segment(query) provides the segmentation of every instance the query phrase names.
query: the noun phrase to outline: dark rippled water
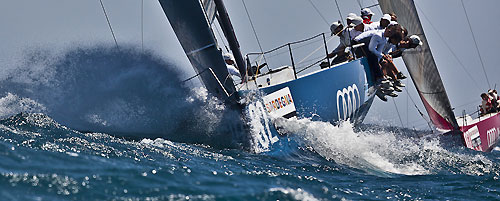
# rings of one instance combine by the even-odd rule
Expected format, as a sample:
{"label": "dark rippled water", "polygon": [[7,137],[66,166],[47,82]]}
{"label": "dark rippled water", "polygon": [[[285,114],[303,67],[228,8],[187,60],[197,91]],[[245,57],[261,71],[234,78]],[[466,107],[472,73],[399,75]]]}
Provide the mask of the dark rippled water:
{"label": "dark rippled water", "polygon": [[[104,48],[90,48],[69,51],[62,55],[54,57],[36,51],[0,79],[0,200],[388,200],[500,200],[500,147],[489,153],[477,152],[463,148],[453,138],[428,135],[424,130],[420,132],[366,125],[361,129],[354,129],[347,123],[336,126],[327,123],[301,119],[277,121],[287,135],[271,145],[238,147],[237,143],[226,143],[224,127],[233,115],[218,102],[210,99],[202,91],[194,91],[179,87],[178,73],[168,69],[170,65],[152,56],[139,55],[122,50],[118,52]],[[124,139],[108,135],[114,131],[142,135],[146,133],[164,133],[164,138]],[[250,132],[249,139],[261,139],[266,137]],[[259,127],[252,121],[248,121],[249,127]],[[86,130],[101,130],[104,132],[79,132]]]}
{"label": "dark rippled water", "polygon": [[344,200],[387,200],[500,200],[499,174],[500,170],[500,153],[497,149],[491,153],[480,153],[453,146],[448,149],[443,148],[437,141],[426,141],[402,140],[401,144],[387,144],[384,142],[397,143],[400,139],[394,136],[399,133],[376,131],[361,131],[355,134],[349,126],[335,127],[305,120],[293,121],[300,126],[294,128],[295,136],[282,139],[268,152],[254,153],[237,149],[215,149],[205,145],[177,143],[162,139],[134,141],[124,140],[100,133],[82,133],[62,126],[44,114],[19,114],[0,121],[0,193],[3,200]]}

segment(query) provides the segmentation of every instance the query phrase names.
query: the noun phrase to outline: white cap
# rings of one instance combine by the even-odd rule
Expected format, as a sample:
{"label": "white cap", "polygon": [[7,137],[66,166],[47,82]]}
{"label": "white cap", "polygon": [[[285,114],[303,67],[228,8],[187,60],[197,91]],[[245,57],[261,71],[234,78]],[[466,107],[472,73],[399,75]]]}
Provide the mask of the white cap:
{"label": "white cap", "polygon": [[374,14],[369,8],[365,8],[361,10],[361,16],[363,16],[374,15]]}
{"label": "white cap", "polygon": [[337,28],[342,25],[340,21],[335,21],[337,22],[333,22],[330,27],[332,37],[334,34],[336,33],[334,33]]}
{"label": "white cap", "polygon": [[423,44],[423,43],[420,38],[420,37],[416,35],[412,35],[409,37],[412,44],[424,45]]}
{"label": "white cap", "polygon": [[347,18],[347,20],[351,20],[357,17],[357,15],[353,13],[349,13],[347,16],[346,20]]}
{"label": "white cap", "polygon": [[356,26],[360,24],[363,24],[363,20],[362,18],[357,16],[357,17],[352,19],[351,22],[350,26],[351,25],[352,26]]}
{"label": "white cap", "polygon": [[234,58],[232,54],[228,53],[224,53],[226,54],[223,54],[223,59],[226,60],[235,60],[232,58]]}
{"label": "white cap", "polygon": [[384,14],[381,19],[382,21],[382,19],[387,20],[390,22],[392,18],[391,17],[389,14]]}

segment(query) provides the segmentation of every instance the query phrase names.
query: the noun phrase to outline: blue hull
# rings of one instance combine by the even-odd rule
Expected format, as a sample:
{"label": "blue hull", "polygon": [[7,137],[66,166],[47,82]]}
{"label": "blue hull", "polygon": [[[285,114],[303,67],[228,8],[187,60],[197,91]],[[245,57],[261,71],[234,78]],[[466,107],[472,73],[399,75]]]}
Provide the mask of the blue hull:
{"label": "blue hull", "polygon": [[[362,58],[338,66],[323,70],[277,85],[260,88],[258,89],[267,95],[281,89],[288,87],[295,103],[296,111],[296,115],[301,118],[313,118],[314,120],[327,121],[335,124],[342,120],[349,120],[354,123],[358,123],[362,122],[368,111],[373,101],[375,92],[372,79],[367,60]],[[249,91],[240,91],[241,96]]]}

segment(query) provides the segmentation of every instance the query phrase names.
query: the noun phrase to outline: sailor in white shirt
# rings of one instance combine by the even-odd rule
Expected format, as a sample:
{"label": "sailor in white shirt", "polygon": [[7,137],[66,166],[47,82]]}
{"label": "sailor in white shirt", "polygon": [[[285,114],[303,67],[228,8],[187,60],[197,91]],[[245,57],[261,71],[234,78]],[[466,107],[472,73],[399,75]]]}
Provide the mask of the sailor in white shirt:
{"label": "sailor in white shirt", "polygon": [[[349,34],[350,32],[349,31],[353,29],[351,28],[344,28],[340,21],[336,21],[338,22],[333,22],[331,26],[330,27],[332,37],[334,34],[340,38],[340,42],[338,46],[330,53],[326,57],[331,58],[335,57],[332,61],[331,65],[334,65],[348,60],[348,52],[346,52],[346,47],[349,47],[351,44],[351,39]],[[326,62],[326,64],[321,64],[320,66],[324,67],[328,67],[329,66]]]}
{"label": "sailor in white shirt", "polygon": [[[383,58],[390,50],[392,46],[388,44],[388,38],[395,34],[393,33],[399,34],[400,26],[396,24],[393,24],[388,26],[385,30],[374,30],[362,33],[353,40],[359,43],[365,43],[365,46],[363,46],[363,50],[361,55],[365,54],[368,60],[369,65],[374,77],[382,82],[384,81],[383,75],[380,64],[387,65],[387,62]],[[392,93],[389,86],[386,86],[386,95],[397,96],[397,95]],[[383,94],[377,94],[382,100],[386,100]],[[401,35],[399,35],[399,40],[401,40]],[[358,50],[358,57],[360,54]]]}
{"label": "sailor in white shirt", "polygon": [[390,54],[393,57],[391,58],[396,58],[401,57],[403,53],[406,49],[410,49],[415,48],[419,46],[423,45],[423,43],[420,38],[420,37],[416,35],[412,35],[412,36],[405,38],[404,38]]}
{"label": "sailor in white shirt", "polygon": [[238,70],[235,66],[234,58],[232,54],[228,53],[227,53],[223,55],[224,60],[226,64],[228,71],[228,73],[232,76],[236,76],[241,79],[241,76]]}
{"label": "sailor in white shirt", "polygon": [[[379,31],[373,32],[373,34],[371,37],[370,42],[368,48],[377,58],[379,62],[381,61],[383,56],[387,54],[390,50],[392,48],[385,47],[387,46],[391,47],[390,43],[388,46],[388,40],[387,38],[391,37],[396,32],[395,28],[389,27],[383,31]],[[399,25],[397,25],[390,25],[395,27]]]}
{"label": "sailor in white shirt", "polygon": [[354,38],[354,41],[361,42],[365,42],[365,45],[368,44],[368,50],[376,56],[379,63],[382,59],[383,55],[388,53],[388,49],[384,46],[386,46],[388,42],[387,37],[389,29],[386,30],[373,30],[361,33],[361,34]]}
{"label": "sailor in white shirt", "polygon": [[[383,33],[385,31],[383,30],[369,30],[371,31],[367,31],[360,34],[353,39],[354,41],[359,42],[363,42],[363,40],[369,39],[375,34],[377,34],[377,32]],[[365,42],[367,43],[365,44],[368,44],[369,40]]]}
{"label": "sailor in white shirt", "polygon": [[381,79],[383,76],[379,63],[380,59],[368,48],[372,45],[372,38],[376,35],[383,35],[379,37],[383,37],[384,31],[380,30],[371,30],[373,31],[364,32],[358,35],[358,36],[354,38],[354,41],[358,43],[362,43],[366,44],[362,47],[362,50],[358,49],[356,55],[357,53],[358,57],[365,56],[367,57],[368,63],[375,79]]}
{"label": "sailor in white shirt", "polygon": [[352,20],[358,17],[357,15],[353,13],[349,13],[346,18],[347,26],[348,27],[352,27],[351,24],[352,24]]}
{"label": "sailor in white shirt", "polygon": [[335,35],[339,37],[340,39],[340,43],[338,47],[345,47],[350,46],[350,40],[351,40],[349,35],[348,28],[344,28],[340,21],[336,21],[338,22],[333,22],[331,26],[330,27],[331,32],[331,36]]}
{"label": "sailor in white shirt", "polygon": [[362,18],[357,16],[351,20],[351,24],[350,25],[354,28],[347,29],[347,32],[349,32],[350,38],[353,39],[357,36],[364,32],[366,27],[364,23],[363,25],[363,20]]}
{"label": "sailor in white shirt", "polygon": [[381,19],[380,21],[371,23],[369,26],[373,29],[378,30],[382,30],[384,29],[390,24],[391,20],[391,16],[388,14],[384,14]]}

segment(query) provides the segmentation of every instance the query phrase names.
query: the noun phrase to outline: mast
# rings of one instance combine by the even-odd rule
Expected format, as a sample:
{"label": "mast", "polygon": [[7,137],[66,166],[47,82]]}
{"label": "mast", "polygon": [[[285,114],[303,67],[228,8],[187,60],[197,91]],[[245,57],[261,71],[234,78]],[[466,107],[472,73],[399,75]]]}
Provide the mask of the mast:
{"label": "mast", "polygon": [[246,81],[246,66],[245,68],[246,63],[244,61],[240,48],[239,44],[229,17],[229,16],[222,0],[214,0],[217,9],[219,22],[223,30],[225,36],[228,41],[230,48],[235,59],[236,64],[240,73],[242,79]]}
{"label": "mast", "polygon": [[438,70],[423,30],[415,5],[413,0],[379,0],[379,5],[384,13],[389,13],[394,12],[398,17],[398,23],[407,28],[410,34],[418,34],[424,44],[414,49],[405,50],[403,57],[404,62],[412,78],[414,84],[432,122],[437,128],[445,130],[458,130],[459,128]]}
{"label": "mast", "polygon": [[221,52],[217,47],[214,35],[200,4],[199,0],[159,0],[159,1],[175,33],[194,69],[199,75],[202,82],[210,93],[223,100],[228,100],[235,101],[236,90],[230,75],[229,74]]}
{"label": "mast", "polygon": [[246,69],[244,60],[240,50],[240,45],[237,38],[230,20],[228,15],[226,9],[222,0],[214,0],[215,4],[215,7],[217,7],[218,16],[219,22],[229,44],[229,47],[233,53],[234,58],[239,71],[240,71],[241,79],[246,80]]}

